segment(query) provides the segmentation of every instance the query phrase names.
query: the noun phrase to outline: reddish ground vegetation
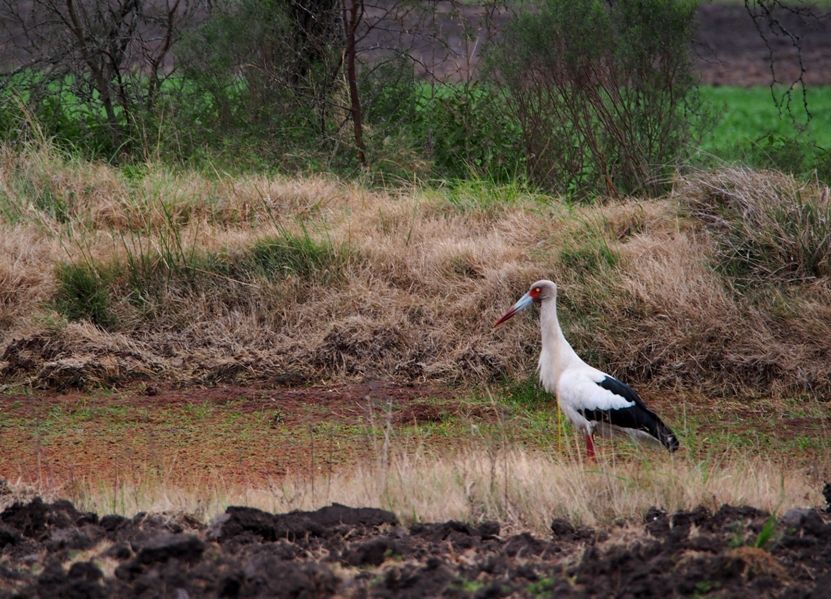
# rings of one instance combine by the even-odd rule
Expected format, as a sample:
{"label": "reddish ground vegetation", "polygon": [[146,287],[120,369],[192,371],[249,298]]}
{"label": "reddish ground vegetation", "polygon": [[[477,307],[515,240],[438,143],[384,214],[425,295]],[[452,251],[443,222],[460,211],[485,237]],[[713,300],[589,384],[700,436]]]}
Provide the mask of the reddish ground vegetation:
{"label": "reddish ground vegetation", "polygon": [[[523,432],[524,419],[549,412],[556,419],[556,403],[527,407],[527,415],[505,403],[506,390],[493,390],[499,402],[474,401],[469,390],[449,387],[371,382],[305,387],[251,387],[229,385],[205,388],[180,388],[150,385],[109,392],[38,392],[34,394],[0,396],[0,477],[54,488],[94,480],[106,485],[144,479],[149,475],[196,488],[208,480],[221,480],[230,485],[256,485],[298,472],[329,474],[336,468],[378,459],[376,453],[387,428],[397,446],[426,444],[434,449],[471,443],[469,425],[499,428],[496,435],[549,448],[558,441],[548,431],[537,439]],[[749,402],[701,397],[687,397],[642,388],[646,401],[700,450],[722,450],[726,447],[787,447],[788,458],[811,463],[825,450],[823,440],[831,429],[831,414],[822,404],[795,402],[791,407],[775,402]],[[818,463],[814,468],[819,476],[830,476]],[[448,425],[447,430],[433,433],[428,429]],[[687,413],[688,406],[696,412],[694,422]]]}
{"label": "reddish ground vegetation", "polygon": [[388,415],[397,426],[440,421],[457,413],[461,406],[425,403],[421,400],[440,401],[452,392],[445,387],[371,383],[308,387],[259,388],[231,386],[180,389],[151,386],[113,393],[51,393],[1,396],[0,443],[5,448],[0,458],[0,477],[50,485],[64,485],[93,479],[108,484],[118,480],[134,480],[154,471],[195,486],[208,479],[220,479],[230,484],[257,484],[293,472],[323,470],[339,465],[352,465],[372,449],[366,438],[373,434],[371,428],[383,429]]}

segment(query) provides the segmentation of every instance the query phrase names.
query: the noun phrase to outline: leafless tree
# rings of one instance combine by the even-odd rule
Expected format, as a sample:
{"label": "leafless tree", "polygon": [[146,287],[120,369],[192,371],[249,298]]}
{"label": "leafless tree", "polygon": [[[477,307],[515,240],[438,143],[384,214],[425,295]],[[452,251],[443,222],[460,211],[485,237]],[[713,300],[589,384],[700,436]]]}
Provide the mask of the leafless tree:
{"label": "leafless tree", "polygon": [[549,4],[540,14],[525,14],[502,40],[496,76],[511,91],[510,102],[522,129],[529,175],[539,185],[564,193],[580,190],[617,196],[628,193],[661,193],[666,187],[668,175],[687,139],[689,124],[683,111],[691,107],[690,92],[694,86],[688,49],[692,34],[692,7],[669,3],[608,3],[604,6],[564,1]]}
{"label": "leafless tree", "polygon": [[[282,127],[294,138],[315,120],[319,139],[332,147],[333,156],[345,142],[363,166],[372,161],[372,127],[368,127],[366,111],[374,105],[373,93],[389,91],[382,84],[366,85],[378,74],[400,68],[401,78],[419,76],[430,82],[463,81],[472,85],[485,42],[491,37],[494,16],[502,13],[504,0],[489,0],[475,7],[458,0],[237,0],[220,3],[209,0],[0,0],[0,46],[6,61],[0,60],[0,84],[24,86],[23,96],[34,108],[49,103],[60,111],[83,110],[99,119],[110,148],[125,148],[161,106],[173,118],[188,119],[195,114],[184,99],[171,92],[176,74],[186,73],[194,103],[206,109],[192,123],[202,135],[211,135],[211,128],[232,131],[235,123],[266,136]],[[60,92],[69,89],[77,102]]]}
{"label": "leafless tree", "polygon": [[[799,95],[806,120],[811,120],[811,115],[808,100],[808,88],[806,80],[807,69],[803,59],[803,36],[785,22],[784,16],[794,16],[801,20],[816,19],[815,8],[807,5],[803,6],[780,0],[744,0],[745,9],[752,20],[760,37],[764,42],[768,52],[768,60],[770,71],[770,88],[773,101],[781,113],[783,109],[793,118],[793,101],[795,92]],[[794,51],[799,69],[798,75],[788,80],[781,80],[776,69],[777,56],[772,42],[774,38],[785,39]],[[777,91],[777,86],[781,87],[783,91]]]}
{"label": "leafless tree", "polygon": [[16,0],[0,0],[0,41],[11,59],[2,68],[7,82],[10,76],[30,74],[29,80],[41,85],[29,85],[30,100],[35,102],[67,85],[86,106],[99,106],[105,113],[110,136],[114,146],[126,143],[125,126],[132,122],[135,110],[153,111],[162,83],[172,72],[170,53],[186,22],[193,17],[202,0],[31,0],[27,2]]}

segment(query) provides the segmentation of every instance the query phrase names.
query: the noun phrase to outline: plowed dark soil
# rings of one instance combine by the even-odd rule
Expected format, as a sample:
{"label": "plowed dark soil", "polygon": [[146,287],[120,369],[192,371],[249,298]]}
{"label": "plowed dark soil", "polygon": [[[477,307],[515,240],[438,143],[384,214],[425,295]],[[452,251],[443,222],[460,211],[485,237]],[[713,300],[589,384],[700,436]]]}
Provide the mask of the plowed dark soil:
{"label": "plowed dark soil", "polygon": [[690,596],[749,597],[826,597],[831,580],[831,517],[818,509],[791,510],[778,520],[753,508],[724,506],[715,513],[702,509],[669,515],[653,508],[641,523],[627,523],[609,530],[579,529],[560,519],[551,523],[551,534],[542,539],[528,534],[502,535],[498,523],[486,522],[473,526],[454,521],[403,527],[392,513],[381,510],[334,505],[315,511],[274,515],[250,508],[232,507],[207,527],[185,516],[140,514],[131,519],[79,512],[66,500],[48,504],[36,499],[26,504],[15,504],[0,514],[0,597],[361,597],[501,597],[505,596],[610,597]]}
{"label": "plowed dark soil", "polygon": [[[800,73],[798,54],[790,38],[777,28],[771,30],[763,13],[759,22],[763,37],[741,2],[728,3],[702,3],[697,12],[697,27],[695,40],[696,68],[704,83],[739,85],[767,85],[771,83],[771,54],[779,82],[791,83]],[[438,40],[429,34],[411,34],[426,26],[416,14],[404,20],[404,27],[392,16],[362,40],[362,50],[370,57],[377,53],[384,54],[383,48],[404,47],[424,69],[441,78],[454,79],[468,77],[469,34],[462,26],[461,20],[474,32],[481,24],[482,12],[474,3],[451,3],[439,1],[435,3],[434,19],[439,28]],[[789,10],[776,7],[772,13],[785,30],[799,39],[807,83],[816,85],[831,83],[831,19],[827,9],[816,8],[793,11],[797,2],[785,2]],[[23,35],[10,20],[5,24],[8,34],[0,39],[0,49],[5,60],[12,64],[29,59],[11,40]],[[366,8],[370,18],[381,18],[388,13],[390,0],[378,0]],[[488,19],[500,30],[507,22],[510,16],[504,11],[488,12]],[[25,8],[31,0],[18,0],[17,4]],[[474,73],[478,57],[472,56]]]}
{"label": "plowed dark soil", "polygon": [[[733,6],[718,4],[705,4],[699,7],[696,18],[697,25],[694,49],[697,70],[703,83],[721,85],[770,85],[774,77],[777,83],[788,85],[797,80],[803,67],[805,80],[810,85],[831,85],[831,13],[826,9],[814,8],[794,9],[796,2],[791,5],[792,10],[775,9],[772,15],[778,24],[772,26],[760,9],[755,23],[740,2]],[[788,34],[797,39],[800,46],[802,64],[800,67],[800,52]]]}

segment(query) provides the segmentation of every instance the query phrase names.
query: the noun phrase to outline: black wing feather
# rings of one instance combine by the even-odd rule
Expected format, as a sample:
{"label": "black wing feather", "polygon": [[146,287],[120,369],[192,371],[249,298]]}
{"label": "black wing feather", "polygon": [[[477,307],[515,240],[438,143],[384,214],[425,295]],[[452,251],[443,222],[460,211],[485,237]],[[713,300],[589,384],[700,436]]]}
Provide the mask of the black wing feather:
{"label": "black wing feather", "polygon": [[579,410],[587,420],[608,423],[621,428],[638,430],[646,432],[657,440],[671,452],[677,451],[679,443],[674,434],[655,413],[648,409],[636,392],[627,385],[608,375],[595,384],[633,403],[631,407],[606,410],[596,409],[587,409]]}

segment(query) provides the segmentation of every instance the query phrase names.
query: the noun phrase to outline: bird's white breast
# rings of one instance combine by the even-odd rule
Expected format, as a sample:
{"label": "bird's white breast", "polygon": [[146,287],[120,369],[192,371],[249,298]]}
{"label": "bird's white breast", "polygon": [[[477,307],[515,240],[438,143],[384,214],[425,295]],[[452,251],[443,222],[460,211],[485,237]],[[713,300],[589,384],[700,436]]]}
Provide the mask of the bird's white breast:
{"label": "bird's white breast", "polygon": [[586,366],[581,368],[566,369],[559,378],[556,392],[559,400],[577,410],[598,410],[605,411],[631,407],[634,403],[598,385],[607,375],[592,367]]}
{"label": "bird's white breast", "polygon": [[552,395],[556,395],[557,391],[557,384],[559,377],[553,355],[552,356],[544,347],[540,354],[538,368],[540,381],[543,388]]}

